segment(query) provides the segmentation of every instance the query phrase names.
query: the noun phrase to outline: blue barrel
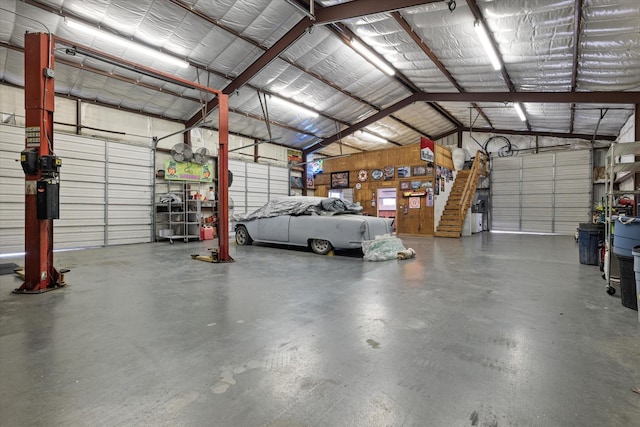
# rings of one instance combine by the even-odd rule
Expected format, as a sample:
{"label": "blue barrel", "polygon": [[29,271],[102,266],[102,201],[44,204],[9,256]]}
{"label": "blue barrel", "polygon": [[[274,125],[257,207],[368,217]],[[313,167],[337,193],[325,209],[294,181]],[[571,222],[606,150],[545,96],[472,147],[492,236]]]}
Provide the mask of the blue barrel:
{"label": "blue barrel", "polygon": [[640,245],[640,218],[636,217],[614,216],[614,228],[613,251],[616,255],[630,258],[633,257],[632,252],[632,247]]}

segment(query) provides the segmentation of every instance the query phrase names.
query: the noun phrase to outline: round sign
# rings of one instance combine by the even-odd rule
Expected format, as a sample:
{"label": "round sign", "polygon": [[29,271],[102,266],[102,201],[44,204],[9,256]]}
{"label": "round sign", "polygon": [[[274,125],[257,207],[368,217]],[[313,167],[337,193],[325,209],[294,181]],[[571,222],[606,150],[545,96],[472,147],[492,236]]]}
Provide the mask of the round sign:
{"label": "round sign", "polygon": [[358,191],[359,190],[362,188],[362,184],[358,182],[359,183],[356,183],[355,187]]}
{"label": "round sign", "polygon": [[382,178],[384,174],[382,170],[380,169],[376,169],[372,171],[372,179],[377,180],[383,179]]}
{"label": "round sign", "polygon": [[360,182],[363,182],[367,180],[368,176],[368,172],[365,170],[360,170],[358,173],[357,177]]}

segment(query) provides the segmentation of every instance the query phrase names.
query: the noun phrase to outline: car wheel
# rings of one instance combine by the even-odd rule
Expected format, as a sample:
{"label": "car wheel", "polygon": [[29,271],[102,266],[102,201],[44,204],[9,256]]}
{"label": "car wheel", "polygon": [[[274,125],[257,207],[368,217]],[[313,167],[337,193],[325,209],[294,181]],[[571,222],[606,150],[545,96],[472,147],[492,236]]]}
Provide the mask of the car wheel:
{"label": "car wheel", "polygon": [[310,242],[310,246],[313,252],[317,254],[324,255],[331,251],[333,248],[330,242],[326,240],[318,239],[312,239]]}
{"label": "car wheel", "polygon": [[236,229],[235,240],[237,244],[242,246],[245,245],[249,245],[251,244],[253,240],[250,236],[245,226],[238,226]]}

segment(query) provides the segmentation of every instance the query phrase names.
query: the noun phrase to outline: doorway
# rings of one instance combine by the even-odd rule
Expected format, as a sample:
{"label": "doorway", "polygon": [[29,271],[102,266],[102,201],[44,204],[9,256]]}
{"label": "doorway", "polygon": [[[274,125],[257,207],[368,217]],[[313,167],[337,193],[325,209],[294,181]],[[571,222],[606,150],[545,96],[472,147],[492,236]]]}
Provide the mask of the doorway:
{"label": "doorway", "polygon": [[377,190],[377,216],[385,218],[396,218],[396,188],[383,188]]}

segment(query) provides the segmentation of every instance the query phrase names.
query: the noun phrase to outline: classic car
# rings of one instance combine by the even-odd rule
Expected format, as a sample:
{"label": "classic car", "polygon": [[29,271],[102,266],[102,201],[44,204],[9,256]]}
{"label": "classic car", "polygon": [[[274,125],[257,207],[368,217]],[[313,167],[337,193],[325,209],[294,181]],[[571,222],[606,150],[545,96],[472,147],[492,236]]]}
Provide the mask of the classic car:
{"label": "classic car", "polygon": [[237,221],[234,225],[236,244],[241,245],[250,245],[252,241],[310,247],[316,254],[326,254],[334,248],[361,248],[363,240],[373,240],[377,236],[393,233],[393,220],[362,215],[362,208],[342,199],[309,197],[288,197],[271,201],[253,213]]}

